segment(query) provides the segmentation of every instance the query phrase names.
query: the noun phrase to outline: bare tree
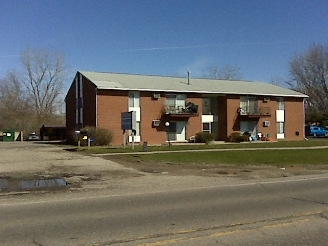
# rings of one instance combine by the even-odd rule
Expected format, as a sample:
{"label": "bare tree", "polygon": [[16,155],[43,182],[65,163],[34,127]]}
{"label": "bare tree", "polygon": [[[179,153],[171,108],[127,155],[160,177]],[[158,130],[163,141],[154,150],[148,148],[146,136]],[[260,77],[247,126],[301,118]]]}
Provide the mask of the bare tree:
{"label": "bare tree", "polygon": [[231,80],[239,80],[243,77],[242,76],[240,72],[240,68],[236,66],[229,65],[225,65],[221,67],[215,66],[210,67],[205,71],[203,73],[203,77],[206,78],[212,79]]}
{"label": "bare tree", "polygon": [[32,111],[30,105],[29,99],[24,91],[21,83],[17,75],[17,72],[12,71],[8,72],[6,77],[0,80],[0,129],[10,129],[21,130],[30,129],[33,124]]}
{"label": "bare tree", "polygon": [[328,45],[313,44],[308,50],[306,50],[301,54],[295,54],[291,60],[289,67],[290,81],[287,82],[290,87],[295,90],[303,93],[309,95],[308,102],[308,106],[311,111],[315,111],[319,113],[328,115],[328,49]]}
{"label": "bare tree", "polygon": [[282,87],[289,87],[286,83],[286,78],[275,76],[277,77],[271,77],[270,83],[273,85],[274,85]]}
{"label": "bare tree", "polygon": [[63,103],[61,96],[61,94],[63,87],[63,82],[65,78],[67,70],[65,64],[63,55],[58,53],[52,53],[46,50],[34,50],[29,48],[23,52],[21,58],[24,70],[23,83],[27,90],[32,103],[37,123],[41,126],[43,124],[56,114]]}

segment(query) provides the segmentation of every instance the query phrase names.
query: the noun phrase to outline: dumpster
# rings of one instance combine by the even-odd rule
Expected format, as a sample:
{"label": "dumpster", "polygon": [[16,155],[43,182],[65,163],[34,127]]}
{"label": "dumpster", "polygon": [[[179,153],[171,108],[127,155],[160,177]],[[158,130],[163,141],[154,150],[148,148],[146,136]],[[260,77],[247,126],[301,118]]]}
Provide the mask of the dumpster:
{"label": "dumpster", "polygon": [[13,130],[7,130],[3,131],[3,141],[15,141],[15,131]]}

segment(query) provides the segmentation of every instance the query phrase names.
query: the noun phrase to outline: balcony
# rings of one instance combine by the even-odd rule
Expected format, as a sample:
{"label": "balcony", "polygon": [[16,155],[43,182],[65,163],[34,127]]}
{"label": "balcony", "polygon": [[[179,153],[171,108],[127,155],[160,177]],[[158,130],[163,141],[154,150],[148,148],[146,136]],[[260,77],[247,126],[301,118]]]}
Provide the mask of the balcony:
{"label": "balcony", "polygon": [[162,109],[162,114],[178,117],[189,117],[198,115],[198,105],[196,105],[192,103],[187,103],[186,106],[164,106]]}
{"label": "balcony", "polygon": [[254,117],[260,117],[271,116],[271,108],[269,107],[241,107],[237,109],[239,110],[238,111],[239,115],[243,116]]}

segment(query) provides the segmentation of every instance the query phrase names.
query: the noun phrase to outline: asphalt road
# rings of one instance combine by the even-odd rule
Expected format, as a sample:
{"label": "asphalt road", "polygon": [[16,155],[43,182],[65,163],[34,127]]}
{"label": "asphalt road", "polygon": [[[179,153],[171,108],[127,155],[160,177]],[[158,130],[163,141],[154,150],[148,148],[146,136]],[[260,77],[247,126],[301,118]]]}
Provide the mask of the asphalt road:
{"label": "asphalt road", "polygon": [[72,199],[35,201],[22,201],[1,200],[0,207],[0,245],[130,245],[308,245],[327,245],[328,239],[328,177],[323,175],[309,177],[251,182],[214,187],[173,191],[124,195],[112,195],[76,198]]}

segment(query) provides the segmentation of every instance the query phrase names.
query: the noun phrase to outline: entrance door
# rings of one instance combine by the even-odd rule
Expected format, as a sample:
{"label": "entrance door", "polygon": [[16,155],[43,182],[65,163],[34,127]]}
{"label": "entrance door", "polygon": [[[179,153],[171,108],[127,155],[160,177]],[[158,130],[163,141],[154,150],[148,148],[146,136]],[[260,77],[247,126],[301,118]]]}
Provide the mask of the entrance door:
{"label": "entrance door", "polygon": [[257,126],[258,122],[256,121],[241,121],[240,124],[240,130],[242,133],[247,132],[248,132],[252,135],[251,136],[256,138],[257,136]]}
{"label": "entrance door", "polygon": [[185,141],[186,139],[186,122],[182,121],[178,121],[176,125],[176,140],[179,141]]}
{"label": "entrance door", "polygon": [[169,140],[172,141],[185,141],[186,139],[186,123],[188,122],[182,121],[178,121],[176,122],[170,122],[169,130],[168,135]]}

